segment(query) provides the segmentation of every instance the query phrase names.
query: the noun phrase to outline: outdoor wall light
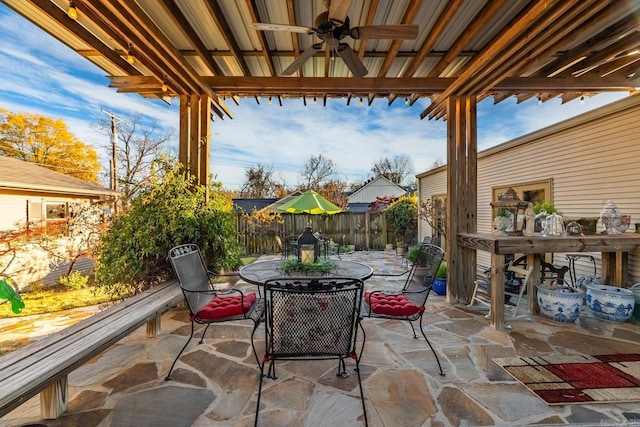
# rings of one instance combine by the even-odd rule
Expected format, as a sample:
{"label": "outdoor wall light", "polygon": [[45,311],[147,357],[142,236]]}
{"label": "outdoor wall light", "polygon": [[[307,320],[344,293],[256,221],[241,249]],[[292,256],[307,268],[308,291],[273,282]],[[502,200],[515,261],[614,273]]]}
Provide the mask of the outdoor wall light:
{"label": "outdoor wall light", "polygon": [[272,98],[273,97],[269,96],[268,101],[268,105],[272,105]]}
{"label": "outdoor wall light", "polygon": [[298,261],[302,263],[308,264],[315,263],[318,258],[318,253],[319,249],[318,244],[318,240],[313,234],[311,226],[306,226],[303,231],[303,233],[299,236],[297,241],[298,251]]}
{"label": "outdoor wall light", "polygon": [[166,92],[168,91],[168,87],[166,83],[166,74],[163,79],[162,85],[161,88],[162,92]]}
{"label": "outdoor wall light", "polygon": [[67,14],[71,19],[76,20],[78,19],[78,13],[74,3],[72,0],[70,0],[69,3],[69,7],[67,11]]}

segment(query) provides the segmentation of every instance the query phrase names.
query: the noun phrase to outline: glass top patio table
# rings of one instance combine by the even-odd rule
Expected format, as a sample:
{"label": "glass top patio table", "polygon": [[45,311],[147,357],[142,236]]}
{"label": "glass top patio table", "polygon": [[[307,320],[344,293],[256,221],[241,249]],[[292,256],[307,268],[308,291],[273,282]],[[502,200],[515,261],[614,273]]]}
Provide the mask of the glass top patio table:
{"label": "glass top patio table", "polygon": [[[260,286],[270,279],[279,278],[289,276],[285,273],[280,271],[279,267],[283,260],[279,259],[271,260],[255,262],[243,267],[239,271],[240,278],[249,283]],[[365,281],[373,275],[373,271],[371,267],[365,264],[353,261],[335,260],[336,267],[324,276],[356,278]],[[304,274],[288,274],[292,277],[304,277]]]}

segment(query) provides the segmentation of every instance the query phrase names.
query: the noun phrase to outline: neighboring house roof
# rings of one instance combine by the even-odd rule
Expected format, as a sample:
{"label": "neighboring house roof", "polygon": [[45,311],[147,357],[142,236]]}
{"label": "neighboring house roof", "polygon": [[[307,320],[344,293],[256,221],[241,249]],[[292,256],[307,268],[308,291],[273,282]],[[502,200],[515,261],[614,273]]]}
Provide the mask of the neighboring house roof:
{"label": "neighboring house roof", "polygon": [[394,183],[382,175],[378,175],[377,177],[368,182],[348,197],[348,204],[359,203],[371,203],[376,201],[377,197],[399,197],[404,195],[408,192],[400,186]]}
{"label": "neighboring house roof", "polygon": [[26,162],[18,159],[0,156],[0,190],[4,189],[28,191],[35,191],[49,193],[62,193],[72,195],[97,196],[116,196],[120,193],[108,189],[98,184],[92,183],[39,166],[33,163]]}
{"label": "neighboring house roof", "polygon": [[360,213],[364,212],[368,212],[369,210],[370,203],[349,203],[348,206],[347,211],[350,212],[356,212]]}
{"label": "neighboring house roof", "polygon": [[302,191],[298,190],[295,191],[282,198],[267,206],[262,209],[273,213],[283,213],[278,210],[277,211],[277,207],[287,202],[293,198],[298,196],[302,194]]}
{"label": "neighboring house roof", "polygon": [[237,212],[250,212],[260,210],[276,202],[279,199],[273,198],[233,198],[234,210]]}

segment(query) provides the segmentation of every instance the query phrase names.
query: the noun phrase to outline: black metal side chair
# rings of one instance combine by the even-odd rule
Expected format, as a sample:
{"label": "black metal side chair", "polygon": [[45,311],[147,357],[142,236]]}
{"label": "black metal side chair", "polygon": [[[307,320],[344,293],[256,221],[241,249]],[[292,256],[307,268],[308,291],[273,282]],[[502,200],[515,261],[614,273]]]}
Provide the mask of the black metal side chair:
{"label": "black metal side chair", "polygon": [[427,300],[432,288],[433,281],[444,256],[444,252],[440,247],[429,244],[421,244],[416,261],[412,266],[403,288],[397,292],[391,292],[379,290],[364,293],[363,318],[380,318],[407,321],[412,328],[414,340],[418,338],[412,322],[418,320],[421,332],[434,355],[438,365],[440,375],[444,375],[439,359],[424,331],[422,322]]}
{"label": "black metal side chair", "polygon": [[199,343],[203,343],[206,332],[210,324],[238,320],[250,320],[254,323],[251,338],[254,355],[259,366],[260,364],[254,344],[253,337],[263,315],[264,309],[264,300],[254,293],[245,293],[236,289],[216,290],[212,279],[216,275],[208,270],[198,246],[194,244],[185,244],[172,248],[169,252],[169,258],[179,281],[190,313],[191,331],[189,338],[175,358],[165,379],[168,381],[177,361],[188,345],[194,334],[194,327],[196,323],[206,325]]}
{"label": "black metal side chair", "polygon": [[[276,360],[321,360],[334,359],[338,360],[337,376],[347,376],[345,359],[350,358],[355,361],[355,370],[357,374],[365,422],[368,425],[359,365],[365,341],[364,331],[360,324],[360,314],[363,288],[363,283],[360,279],[328,277],[319,278],[285,278],[268,280],[265,285],[265,354],[262,363],[255,418],[255,423],[257,427],[265,368],[268,363],[266,378],[276,379],[275,364]],[[362,347],[359,355],[356,351],[357,331],[359,327],[362,332]]]}

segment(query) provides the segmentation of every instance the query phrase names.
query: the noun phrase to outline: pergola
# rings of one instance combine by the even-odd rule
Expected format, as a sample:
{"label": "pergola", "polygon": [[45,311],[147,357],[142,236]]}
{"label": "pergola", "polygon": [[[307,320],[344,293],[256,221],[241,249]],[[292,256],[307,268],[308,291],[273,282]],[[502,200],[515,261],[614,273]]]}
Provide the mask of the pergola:
{"label": "pergola", "polygon": [[[560,97],[565,102],[607,91],[633,91],[640,86],[640,61],[638,17],[640,2],[613,0],[332,0],[268,0],[0,0],[105,71],[116,91],[138,93],[147,98],[180,98],[180,124],[179,160],[203,183],[209,174],[210,121],[232,117],[232,110],[226,103],[238,103],[241,97],[252,97],[258,102],[288,98],[325,103],[328,98],[343,98],[347,104],[357,98],[370,104],[377,98],[410,103],[427,96],[431,102],[419,118],[447,119],[447,159],[448,227],[450,236],[476,231],[476,102],[491,96],[496,104],[512,96],[520,102],[535,97],[541,102]],[[465,302],[470,298],[476,252],[460,247],[454,237],[446,243],[449,263],[448,301]],[[403,40],[383,39],[385,31],[369,26],[409,24],[417,25],[417,37]],[[250,26],[255,22],[296,26],[297,31],[261,31]],[[313,47],[322,40],[302,28],[316,26],[324,31],[325,45]],[[316,17],[328,10],[328,20],[316,22]],[[347,56],[338,42],[348,44],[352,53]],[[352,31],[334,31],[344,27],[347,17]],[[299,56],[298,68],[286,70]],[[353,76],[366,73],[362,79]]]}

